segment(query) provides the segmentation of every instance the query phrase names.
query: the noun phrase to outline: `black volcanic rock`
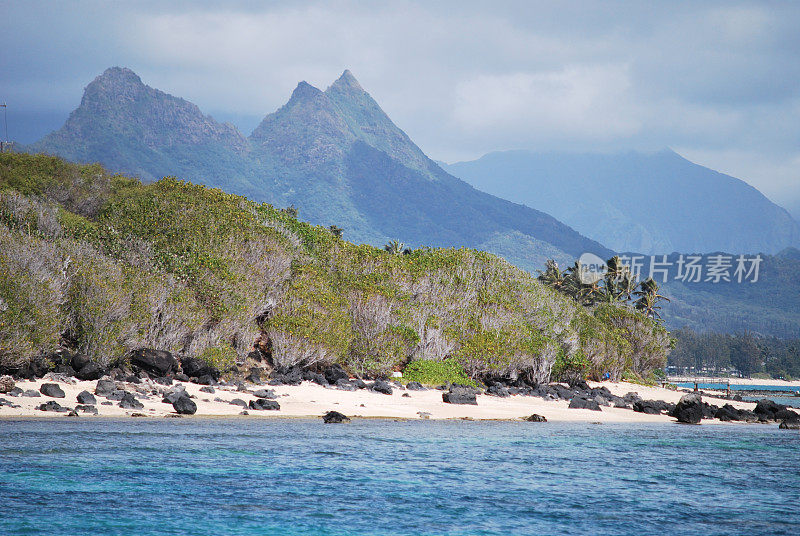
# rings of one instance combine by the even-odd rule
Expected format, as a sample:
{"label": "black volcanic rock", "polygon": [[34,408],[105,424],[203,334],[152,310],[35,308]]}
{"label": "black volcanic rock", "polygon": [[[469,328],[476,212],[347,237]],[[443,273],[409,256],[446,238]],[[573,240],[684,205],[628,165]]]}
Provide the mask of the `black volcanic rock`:
{"label": "black volcanic rock", "polygon": [[185,415],[192,415],[196,413],[197,407],[194,401],[192,401],[184,392],[184,395],[177,398],[173,403],[173,407],[178,414]]}
{"label": "black volcanic rock", "polygon": [[139,367],[147,372],[152,373],[159,377],[165,376],[178,368],[178,362],[172,354],[168,351],[146,348],[141,348],[131,352],[130,360],[132,365]]}
{"label": "black volcanic rock", "polygon": [[680,423],[699,424],[703,416],[703,408],[700,393],[690,393],[682,397],[672,412],[672,414]]}
{"label": "black volcanic rock", "polygon": [[53,383],[45,383],[41,385],[39,390],[43,395],[54,398],[65,398],[65,394],[63,390],[57,384]]}
{"label": "black volcanic rock", "polygon": [[350,422],[350,418],[343,414],[339,412],[335,411],[329,411],[323,416],[323,420],[325,424],[332,423],[341,423]]}
{"label": "black volcanic rock", "polygon": [[442,394],[443,402],[452,404],[471,405],[477,405],[476,390],[463,386],[454,385],[450,387],[449,391]]}

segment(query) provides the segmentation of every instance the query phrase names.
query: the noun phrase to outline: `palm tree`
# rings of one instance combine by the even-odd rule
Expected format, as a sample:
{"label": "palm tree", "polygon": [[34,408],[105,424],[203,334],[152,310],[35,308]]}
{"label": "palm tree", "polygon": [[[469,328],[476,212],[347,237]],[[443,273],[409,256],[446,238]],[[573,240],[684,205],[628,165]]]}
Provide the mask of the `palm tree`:
{"label": "palm tree", "polygon": [[343,234],[343,229],[335,225],[331,225],[330,224],[329,229],[333,235],[337,238],[341,238]]}
{"label": "palm tree", "polygon": [[406,255],[410,254],[412,250],[403,243],[396,240],[392,240],[384,246],[384,250],[394,255]]}
{"label": "palm tree", "polygon": [[555,260],[551,259],[546,261],[546,267],[544,271],[538,270],[538,280],[544,284],[562,292],[567,282],[566,280],[567,274],[559,268],[558,264]]}
{"label": "palm tree", "polygon": [[660,321],[661,317],[658,311],[662,308],[657,304],[662,300],[670,301],[668,298],[658,293],[659,288],[657,284],[652,278],[649,278],[639,285],[639,289],[633,293],[637,298],[633,305],[635,309],[645,314],[645,316]]}

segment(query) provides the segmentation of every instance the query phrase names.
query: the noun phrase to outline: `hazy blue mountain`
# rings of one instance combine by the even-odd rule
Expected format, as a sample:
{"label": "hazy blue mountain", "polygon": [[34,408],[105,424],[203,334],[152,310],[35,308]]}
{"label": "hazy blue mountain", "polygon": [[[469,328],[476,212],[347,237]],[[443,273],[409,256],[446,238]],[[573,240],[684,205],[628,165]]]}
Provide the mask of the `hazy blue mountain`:
{"label": "hazy blue mountain", "polygon": [[605,255],[610,251],[543,212],[489,195],[446,173],[420,150],[347,71],[324,92],[302,81],[284,106],[266,117],[247,139],[231,125],[219,123],[189,102],[146,86],[130,69],[110,68],[88,85],[80,105],[62,128],[28,147],[28,151],[53,153],[77,162],[99,161],[112,170],[135,174],[147,180],[170,174],[280,206],[295,204],[303,218],[318,224],[343,226],[346,238],[378,245],[395,238],[414,246],[465,246],[503,252],[528,270],[540,267],[549,256],[566,261],[588,250]]}
{"label": "hazy blue mountain", "polygon": [[445,166],[447,170],[483,191],[545,211],[584,234],[618,251],[635,251],[649,253],[725,251],[735,253],[756,252],[775,253],[788,246],[800,244],[800,228],[787,211],[773,203],[753,187],[740,180],[692,163],[670,150],[649,154],[634,152],[606,155],[594,154],[542,153],[519,151],[489,153],[478,160]]}

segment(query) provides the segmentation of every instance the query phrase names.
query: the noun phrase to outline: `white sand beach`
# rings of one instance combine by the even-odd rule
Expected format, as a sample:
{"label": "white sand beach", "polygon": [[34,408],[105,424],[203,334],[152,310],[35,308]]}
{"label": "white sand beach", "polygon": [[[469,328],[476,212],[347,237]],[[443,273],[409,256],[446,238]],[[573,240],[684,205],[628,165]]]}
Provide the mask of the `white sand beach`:
{"label": "white sand beach", "polygon": [[[569,409],[566,400],[545,400],[539,397],[517,396],[502,398],[482,394],[477,396],[477,405],[455,405],[442,402],[442,391],[431,389],[420,391],[397,389],[390,395],[364,390],[350,392],[322,386],[307,381],[297,386],[250,386],[247,391],[238,391],[234,386],[214,386],[214,393],[199,391],[203,386],[190,383],[183,384],[197,405],[197,413],[191,418],[218,416],[239,416],[244,408],[229,403],[237,398],[247,402],[255,399],[253,391],[262,388],[274,390],[281,410],[269,411],[248,409],[248,415],[241,418],[318,417],[333,409],[350,417],[362,418],[511,420],[523,418],[535,413],[544,416],[549,421],[599,422],[604,423],[669,422],[676,420],[669,416],[638,413],[629,409],[605,407],[600,411]],[[46,378],[34,381],[21,381],[16,384],[20,389],[38,391],[43,383],[57,383],[65,393],[65,398],[35,397],[0,395],[19,407],[0,406],[0,418],[36,417],[43,418],[66,418],[64,413],[45,412],[36,408],[43,403],[54,400],[64,407],[74,408],[77,403],[76,396],[83,391],[94,392],[97,381],[55,382]],[[162,402],[162,395],[153,393],[163,391],[167,387],[148,381],[141,384],[117,383],[126,390],[143,396],[139,400],[145,408],[132,410],[120,408],[118,401],[108,401],[103,397],[97,396],[98,417],[162,417],[176,414],[172,405]],[[622,396],[629,392],[637,392],[643,399],[677,402],[685,392],[624,382],[590,383],[591,387],[606,386],[614,395]],[[707,398],[710,403],[721,406],[727,402],[740,409],[754,409],[753,403]],[[81,413],[79,418],[98,418],[90,414]],[[714,419],[703,423],[721,423]]]}

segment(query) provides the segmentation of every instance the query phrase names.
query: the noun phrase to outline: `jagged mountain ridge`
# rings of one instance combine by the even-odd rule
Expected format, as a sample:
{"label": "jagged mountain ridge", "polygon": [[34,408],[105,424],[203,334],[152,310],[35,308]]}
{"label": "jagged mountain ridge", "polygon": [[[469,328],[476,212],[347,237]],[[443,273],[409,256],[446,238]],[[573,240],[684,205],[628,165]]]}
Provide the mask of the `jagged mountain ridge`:
{"label": "jagged mountain ridge", "polygon": [[540,209],[546,207],[548,212],[585,235],[601,242],[617,251],[634,251],[647,254],[682,252],[776,253],[786,247],[800,245],[800,228],[787,211],[773,203],[756,189],[743,181],[692,163],[669,149],[654,153],[582,154],[511,151],[490,153],[477,160],[445,166],[448,171],[484,191]]}
{"label": "jagged mountain ridge", "polygon": [[[544,213],[483,193],[445,172],[419,149],[391,120],[348,70],[324,92],[305,82],[298,84],[287,104],[266,117],[247,139],[231,125],[218,123],[190,103],[147,86],[129,69],[111,68],[89,84],[79,108],[71,114],[64,127],[28,147],[29,151],[55,154],[77,162],[100,162],[112,170],[136,174],[147,180],[170,174],[279,206],[294,204],[305,218],[317,224],[342,226],[348,239],[379,245],[394,237],[412,245],[461,246],[490,249],[493,243],[502,243],[507,253],[517,247],[525,269],[538,268],[547,256],[566,261],[588,250],[607,255],[610,251]],[[543,252],[530,251],[539,246]]]}

